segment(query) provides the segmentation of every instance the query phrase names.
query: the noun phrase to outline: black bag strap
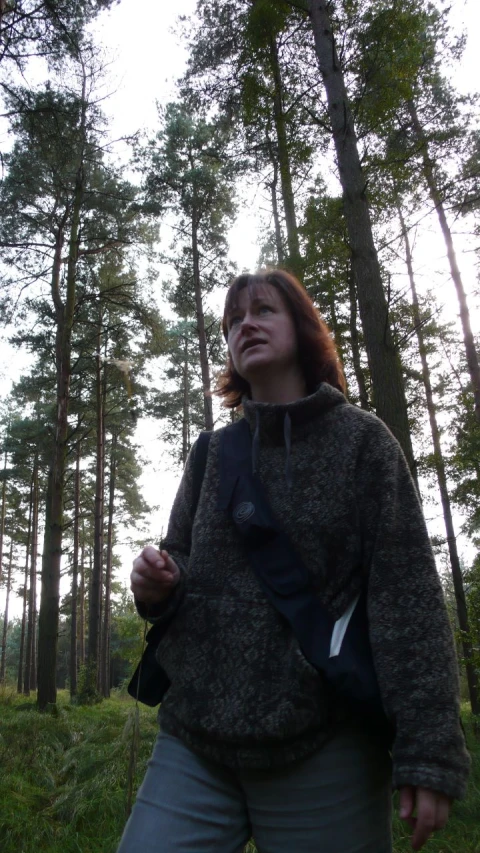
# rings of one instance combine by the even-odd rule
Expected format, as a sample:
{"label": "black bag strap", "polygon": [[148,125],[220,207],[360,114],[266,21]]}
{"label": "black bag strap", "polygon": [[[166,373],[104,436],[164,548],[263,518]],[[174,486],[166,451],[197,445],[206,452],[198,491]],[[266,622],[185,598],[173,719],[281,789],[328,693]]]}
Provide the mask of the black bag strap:
{"label": "black bag strap", "polygon": [[260,585],[271,603],[290,625],[307,660],[334,682],[354,701],[377,708],[379,704],[379,692],[369,643],[365,596],[361,597],[351,621],[355,634],[345,645],[341,660],[330,657],[330,644],[335,621],[313,589],[309,571],[288,536],[274,516],[266,491],[257,474],[252,474],[250,426],[244,418],[222,431],[220,451],[221,455],[219,501],[219,509],[229,511],[236,527],[244,542],[250,562]]}
{"label": "black bag strap", "polygon": [[205,471],[209,445],[212,431],[204,431],[199,434],[195,451],[193,471],[192,500],[192,519],[195,517]]}

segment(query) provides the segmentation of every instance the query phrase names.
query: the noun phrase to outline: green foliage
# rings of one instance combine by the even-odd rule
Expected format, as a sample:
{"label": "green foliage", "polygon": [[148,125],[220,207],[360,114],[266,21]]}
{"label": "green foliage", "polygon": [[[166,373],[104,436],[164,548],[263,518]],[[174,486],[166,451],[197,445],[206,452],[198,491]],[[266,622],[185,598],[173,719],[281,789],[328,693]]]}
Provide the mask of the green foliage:
{"label": "green foliage", "polygon": [[98,663],[96,660],[93,664],[86,664],[79,667],[77,693],[75,699],[76,703],[80,705],[94,705],[102,702],[103,698],[97,689]]}
{"label": "green foliage", "polygon": [[[130,734],[133,703],[113,700],[91,707],[69,706],[67,694],[60,694],[57,715],[37,713],[33,701],[12,700],[7,693],[5,699],[0,695],[1,714],[0,733],[0,761],[2,768],[0,783],[0,847],[4,853],[21,850],[25,853],[35,853],[40,849],[50,853],[111,853],[115,850],[125,821],[127,777],[130,748]],[[141,709],[139,755],[134,783],[135,789],[141,781],[157,730],[154,711]]]}
{"label": "green foliage", "polygon": [[[11,691],[0,688],[0,847],[3,853],[35,853],[39,850],[52,853],[114,853],[120,837],[126,817],[128,771],[135,720],[134,703],[114,698],[92,707],[69,706],[66,694],[60,693],[56,714],[38,713],[33,702],[15,697]],[[429,842],[428,849],[435,853],[477,853],[480,843],[478,817],[480,790],[480,745],[473,733],[471,717],[465,709],[464,722],[472,758],[472,774],[466,800],[455,803],[451,819],[446,829]],[[140,706],[138,756],[133,781],[134,792],[143,777],[157,731],[155,712]],[[394,853],[406,853],[411,850],[408,827],[394,815]],[[255,847],[251,842],[244,853],[254,853]]]}
{"label": "green foliage", "polygon": [[52,63],[59,63],[65,55],[75,54],[84,37],[85,26],[103,9],[109,8],[116,0],[42,0],[6,0],[1,6],[2,45],[0,55],[0,69],[7,74],[13,66],[23,70],[30,56],[42,55]]}

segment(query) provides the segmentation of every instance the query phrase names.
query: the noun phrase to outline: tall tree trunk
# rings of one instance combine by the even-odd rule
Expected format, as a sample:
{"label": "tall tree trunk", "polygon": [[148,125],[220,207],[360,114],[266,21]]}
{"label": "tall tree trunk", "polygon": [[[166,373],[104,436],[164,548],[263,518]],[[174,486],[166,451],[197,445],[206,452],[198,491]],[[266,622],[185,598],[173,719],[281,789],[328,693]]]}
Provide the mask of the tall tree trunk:
{"label": "tall tree trunk", "polygon": [[22,615],[20,643],[17,682],[17,692],[22,694],[24,678],[24,671],[23,667],[25,651],[25,641],[27,617],[27,596],[29,576],[30,552],[30,547],[33,507],[34,478],[32,473],[29,500],[29,512],[27,534],[25,563],[24,574]]}
{"label": "tall tree trunk", "polygon": [[426,138],[418,116],[415,104],[409,100],[408,108],[417,142],[422,154],[424,176],[433,203],[436,209],[441,229],[446,246],[451,275],[457,294],[467,362],[474,398],[475,412],[476,418],[480,423],[480,365],[470,321],[470,315],[466,295],[456,257],[451,230],[448,223],[442,198],[435,177],[433,165],[429,151],[428,142]]}
{"label": "tall tree trunk", "polygon": [[78,628],[77,623],[78,601],[78,578],[79,544],[80,504],[80,471],[81,445],[79,440],[76,447],[76,457],[74,491],[74,518],[73,541],[72,568],[71,609],[70,661],[70,697],[75,697],[77,693],[78,682],[77,677],[78,673],[77,640]]}
{"label": "tall tree trunk", "polygon": [[381,273],[373,238],[369,209],[366,197],[366,183],[360,161],[353,119],[346,90],[343,74],[338,58],[328,9],[330,4],[324,0],[309,0],[309,10],[318,61],[327,97],[329,115],[335,147],[340,180],[342,186],[345,215],[361,318],[372,382],[373,402],[377,415],[386,423],[401,445],[413,476],[416,474],[400,358],[394,344],[389,324],[389,310],[382,284]]}
{"label": "tall tree trunk", "polygon": [[38,502],[39,498],[38,477],[38,452],[34,459],[32,506],[32,530],[30,556],[27,633],[26,642],[25,667],[23,693],[30,696],[30,690],[35,689],[36,680],[35,653],[36,594],[36,566],[38,542]]}
{"label": "tall tree trunk", "polygon": [[80,545],[80,568],[79,597],[79,612],[78,616],[79,620],[78,641],[78,659],[79,667],[85,666],[85,598],[86,594],[85,573],[85,528],[83,518],[82,520],[82,533]]}
{"label": "tall tree trunk", "polygon": [[107,536],[106,568],[105,575],[105,595],[103,625],[102,671],[102,693],[107,699],[110,695],[110,658],[111,608],[111,595],[113,552],[113,526],[116,477],[116,456],[117,438],[115,430],[112,435],[112,442],[110,460],[108,513]]}
{"label": "tall tree trunk", "polygon": [[206,335],[202,296],[200,274],[200,263],[198,245],[197,220],[197,214],[195,208],[192,217],[191,225],[193,268],[193,276],[196,310],[197,328],[204,401],[205,430],[213,430],[213,416],[211,390],[210,373],[208,358]]}
{"label": "tall tree trunk", "polygon": [[271,195],[272,213],[274,222],[275,240],[277,259],[277,264],[281,266],[285,265],[285,255],[283,245],[283,240],[277,196],[278,180],[278,159],[273,147],[267,131],[267,144],[269,155],[273,170],[273,178],[269,185]]}
{"label": "tall tree trunk", "polygon": [[67,279],[67,293],[66,304],[62,300],[60,290],[60,272],[62,260],[63,232],[59,232],[56,246],[52,275],[52,296],[55,308],[56,328],[56,413],[55,434],[52,463],[49,471],[42,565],[41,590],[38,637],[38,706],[41,711],[56,701],[56,681],[60,588],[60,571],[63,531],[64,488],[68,434],[68,414],[71,368],[71,338],[75,298],[75,273],[78,247],[79,209],[80,201],[78,197],[71,227]]}
{"label": "tall tree trunk", "polygon": [[63,529],[64,492],[68,435],[68,417],[71,371],[71,339],[75,315],[76,295],[76,281],[79,246],[80,219],[84,190],[84,152],[86,136],[86,95],[87,75],[84,67],[81,101],[82,106],[79,133],[79,146],[76,159],[77,165],[70,215],[69,247],[64,302],[60,291],[60,267],[62,262],[63,228],[60,229],[55,249],[51,288],[55,312],[56,332],[55,356],[56,364],[56,415],[53,463],[51,467],[50,504],[45,531],[38,639],[38,688],[37,701],[40,711],[56,701],[56,671],[57,665],[61,562]]}
{"label": "tall tree trunk", "polygon": [[350,341],[353,365],[358,388],[361,408],[368,411],[370,408],[364,373],[362,369],[361,361],[359,337],[357,325],[357,297],[352,266],[350,263],[347,273],[349,285],[350,315]]}
{"label": "tall tree trunk", "polygon": [[271,194],[272,212],[274,223],[275,237],[275,241],[277,257],[277,264],[281,266],[285,264],[285,258],[283,246],[283,242],[277,197],[278,175],[278,165],[276,160],[272,155],[273,175],[273,179],[270,185]]}
{"label": "tall tree trunk", "polygon": [[98,690],[100,677],[101,625],[103,562],[104,512],[104,399],[101,360],[101,344],[102,322],[100,317],[98,332],[96,379],[96,468],[95,491],[94,532],[94,550],[93,569],[90,586],[88,629],[87,664],[88,671],[87,675],[89,688],[92,693]]}
{"label": "tall tree trunk", "polygon": [[286,264],[297,277],[301,278],[303,273],[303,267],[299,244],[290,161],[284,109],[283,104],[283,89],[280,66],[278,55],[278,47],[276,39],[272,34],[270,41],[270,50],[269,54],[274,84],[274,96],[273,100],[274,114],[274,120],[277,138],[278,160],[287,235],[288,256],[285,260]]}
{"label": "tall tree trunk", "polygon": [[478,678],[474,664],[469,621],[461,568],[447,484],[447,479],[433,394],[427,357],[427,350],[423,334],[422,321],[413,268],[412,256],[408,233],[400,204],[396,203],[405,247],[406,261],[412,297],[413,317],[422,365],[422,374],[434,450],[434,462],[441,499],[455,595],[458,621],[462,636],[462,646],[472,711],[476,715],[480,714],[480,704]]}
{"label": "tall tree trunk", "polygon": [[2,643],[0,659],[0,683],[4,683],[6,674],[6,653],[8,630],[9,608],[9,603],[11,588],[13,549],[13,538],[10,543],[10,551],[8,563],[6,583],[6,596],[3,627],[2,638]]}
{"label": "tall tree trunk", "polygon": [[7,451],[5,448],[4,457],[2,485],[2,491],[0,515],[0,582],[2,581],[3,573],[3,549],[5,525],[6,503],[6,489],[7,467]]}
{"label": "tall tree trunk", "polygon": [[[24,584],[22,598],[22,615],[21,624],[18,662],[17,675],[17,693],[20,694],[22,693],[24,678],[24,671],[25,641],[27,618],[28,577],[28,556],[24,574]],[[29,695],[29,692],[25,695]]]}
{"label": "tall tree trunk", "polygon": [[[42,708],[48,706],[48,699],[56,694],[56,684],[57,634],[53,635],[53,624],[58,624],[59,602],[59,580],[51,571],[51,566],[49,558],[50,553],[53,471],[51,463],[48,473],[44,515],[44,527],[42,565],[40,589],[40,604],[38,626],[37,670],[38,682],[37,704]],[[43,693],[39,690],[42,683]]]}
{"label": "tall tree trunk", "polygon": [[182,466],[185,466],[190,446],[190,390],[189,363],[188,336],[184,335],[184,351],[183,374],[183,403],[182,426]]}

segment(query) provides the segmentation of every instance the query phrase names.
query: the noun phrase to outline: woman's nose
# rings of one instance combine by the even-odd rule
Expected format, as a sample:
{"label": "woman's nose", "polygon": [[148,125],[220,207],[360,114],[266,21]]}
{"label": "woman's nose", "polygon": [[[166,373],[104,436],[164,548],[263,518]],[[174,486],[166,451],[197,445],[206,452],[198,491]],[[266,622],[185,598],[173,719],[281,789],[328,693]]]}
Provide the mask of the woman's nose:
{"label": "woman's nose", "polygon": [[241,324],[242,328],[249,328],[254,327],[256,326],[255,317],[249,313],[246,313],[243,318]]}

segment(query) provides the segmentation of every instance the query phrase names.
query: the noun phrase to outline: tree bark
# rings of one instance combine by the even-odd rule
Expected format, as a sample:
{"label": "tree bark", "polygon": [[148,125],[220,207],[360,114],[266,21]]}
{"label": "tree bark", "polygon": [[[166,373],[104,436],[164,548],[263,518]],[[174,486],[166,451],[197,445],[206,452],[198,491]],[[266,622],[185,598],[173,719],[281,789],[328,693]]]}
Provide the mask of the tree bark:
{"label": "tree bark", "polygon": [[3,549],[5,525],[6,501],[6,482],[7,460],[7,451],[5,448],[4,457],[2,492],[0,518],[0,582],[2,581],[3,573]]}
{"label": "tree bark", "polygon": [[182,428],[182,466],[184,467],[186,463],[188,454],[190,447],[190,392],[189,363],[188,336],[184,335],[184,351],[183,374],[183,405]]}
{"label": "tree bark", "polygon": [[36,686],[36,668],[35,661],[36,657],[35,640],[36,608],[36,569],[38,542],[38,502],[39,498],[38,469],[38,454],[36,453],[34,462],[33,485],[32,530],[30,556],[29,588],[28,603],[28,613],[26,647],[24,682],[23,693],[30,696],[30,690],[34,690]]}
{"label": "tree bark", "polygon": [[283,89],[276,38],[272,35],[270,39],[270,49],[269,54],[274,86],[274,96],[273,100],[275,129],[276,129],[278,153],[278,161],[287,235],[288,257],[284,259],[286,264],[297,277],[301,278],[303,273],[303,267],[299,244],[290,161],[289,151],[283,102]]}
{"label": "tree bark", "polygon": [[79,544],[80,504],[80,473],[81,445],[79,440],[76,447],[76,456],[74,490],[74,517],[73,540],[72,567],[71,608],[70,660],[70,697],[76,697],[78,685],[78,658],[77,653],[78,643],[77,639],[78,631],[78,622],[77,618],[78,610],[78,578]]}
{"label": "tree bark", "polygon": [[4,618],[2,636],[2,643],[0,659],[0,683],[4,683],[6,676],[6,651],[8,631],[9,607],[9,601],[11,589],[12,566],[13,554],[13,538],[10,543],[10,551],[7,571],[6,586],[6,598],[4,614]]}
{"label": "tree bark", "polygon": [[416,480],[416,473],[400,358],[393,341],[389,323],[389,310],[382,284],[380,268],[374,244],[369,209],[366,196],[366,182],[361,166],[353,120],[343,75],[337,54],[327,1],[309,0],[309,14],[312,26],[317,57],[327,97],[329,115],[335,147],[340,180],[342,187],[345,215],[361,319],[372,382],[373,402],[377,415],[386,423],[401,445],[412,473]]}
{"label": "tree bark", "polygon": [[85,532],[83,518],[82,520],[82,533],[80,545],[80,568],[79,597],[79,618],[78,641],[78,659],[79,667],[85,666],[85,597],[86,593],[85,576]]}
{"label": "tree bark", "polygon": [[478,678],[474,664],[469,620],[461,567],[460,563],[448,489],[446,471],[443,456],[430,375],[423,332],[421,315],[415,281],[410,243],[408,233],[400,204],[397,201],[397,207],[405,249],[407,268],[412,297],[413,317],[422,365],[422,374],[434,450],[434,462],[441,499],[456,603],[458,622],[462,635],[461,639],[471,706],[473,714],[480,715],[480,706]]}
{"label": "tree bark", "polygon": [[[25,564],[24,573],[23,600],[21,630],[19,656],[17,680],[17,693],[22,694],[24,678],[24,669],[23,669],[25,649],[25,641],[27,617],[27,595],[29,576],[30,552],[30,546],[33,510],[33,500],[34,478],[32,473],[29,500],[29,510],[27,534]],[[27,671],[25,665],[25,672]]]}
{"label": "tree bark", "polygon": [[200,262],[198,244],[197,222],[195,208],[194,208],[191,224],[194,290],[195,296],[197,326],[202,380],[204,399],[205,430],[213,430],[213,417],[210,374],[208,359],[205,325],[200,275]]}
{"label": "tree bark", "polygon": [[69,271],[67,275],[67,294],[68,310],[60,296],[60,270],[63,239],[57,241],[52,279],[52,287],[56,318],[56,369],[57,373],[55,438],[52,463],[49,473],[49,505],[47,509],[42,565],[41,599],[40,604],[38,650],[38,706],[41,711],[56,701],[56,678],[60,589],[60,573],[63,531],[64,487],[68,434],[68,412],[71,371],[71,336],[73,321],[75,278],[74,262],[78,249],[78,215],[71,221]]}
{"label": "tree bark", "polygon": [[77,157],[73,154],[77,163],[70,215],[69,247],[64,302],[60,290],[60,269],[62,261],[63,229],[59,230],[56,243],[51,285],[52,299],[55,311],[56,333],[55,355],[56,369],[56,415],[53,460],[50,473],[50,505],[46,514],[48,523],[45,528],[44,548],[42,564],[42,582],[38,637],[38,686],[37,703],[40,710],[56,702],[56,682],[60,589],[60,572],[63,530],[64,492],[68,435],[68,418],[71,371],[71,341],[75,315],[76,295],[76,281],[79,247],[80,219],[84,190],[84,154],[86,135],[86,91],[87,75],[84,67]]}
{"label": "tree bark", "polygon": [[285,257],[283,247],[283,242],[277,197],[278,175],[278,163],[272,152],[271,157],[273,169],[273,179],[269,186],[271,193],[272,212],[274,223],[275,237],[275,241],[277,257],[277,262],[279,266],[285,265]]}
{"label": "tree bark", "polygon": [[470,321],[470,315],[466,295],[456,257],[451,230],[448,223],[442,198],[435,177],[432,161],[430,157],[428,143],[419,119],[415,104],[409,100],[408,108],[414,132],[422,155],[424,176],[427,184],[431,199],[436,209],[441,229],[446,246],[451,275],[456,290],[459,307],[467,363],[474,396],[475,416],[480,423],[480,365]]}
{"label": "tree bark", "polygon": [[101,361],[101,346],[102,320],[100,317],[97,335],[96,397],[96,467],[95,490],[94,531],[94,549],[93,570],[90,587],[88,629],[87,661],[89,689],[92,693],[100,687],[101,618],[102,600],[104,525],[104,398]]}
{"label": "tree bark", "polygon": [[359,393],[360,405],[362,409],[368,411],[370,408],[364,373],[361,364],[360,347],[358,330],[357,325],[357,297],[352,266],[349,265],[348,273],[350,309],[350,341],[353,365]]}
{"label": "tree bark", "polygon": [[105,583],[105,592],[103,626],[102,663],[102,693],[107,699],[110,695],[110,649],[111,619],[111,595],[113,552],[113,526],[116,477],[116,459],[117,437],[114,430],[112,437],[112,442],[110,460],[107,540]]}

